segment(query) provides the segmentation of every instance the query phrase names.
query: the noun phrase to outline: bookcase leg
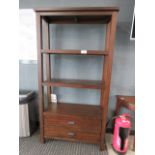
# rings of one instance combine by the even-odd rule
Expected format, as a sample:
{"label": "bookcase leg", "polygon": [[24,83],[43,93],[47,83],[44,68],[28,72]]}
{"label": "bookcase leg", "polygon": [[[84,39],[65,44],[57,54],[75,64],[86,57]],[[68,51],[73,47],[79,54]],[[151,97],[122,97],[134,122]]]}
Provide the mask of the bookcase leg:
{"label": "bookcase leg", "polygon": [[100,151],[102,151],[106,150],[106,146],[104,142],[101,142],[100,145]]}
{"label": "bookcase leg", "polygon": [[45,141],[44,137],[40,136],[40,141],[43,145],[45,142]]}

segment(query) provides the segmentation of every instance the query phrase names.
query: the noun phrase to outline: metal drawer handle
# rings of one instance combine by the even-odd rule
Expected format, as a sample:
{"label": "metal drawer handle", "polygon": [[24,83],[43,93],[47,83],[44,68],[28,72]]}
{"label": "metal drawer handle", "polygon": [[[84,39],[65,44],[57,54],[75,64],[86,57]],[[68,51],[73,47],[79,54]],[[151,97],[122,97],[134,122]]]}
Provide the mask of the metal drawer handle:
{"label": "metal drawer handle", "polygon": [[68,132],[68,136],[74,136],[76,134],[73,132]]}
{"label": "metal drawer handle", "polygon": [[68,121],[68,125],[74,125],[76,123],[73,121]]}

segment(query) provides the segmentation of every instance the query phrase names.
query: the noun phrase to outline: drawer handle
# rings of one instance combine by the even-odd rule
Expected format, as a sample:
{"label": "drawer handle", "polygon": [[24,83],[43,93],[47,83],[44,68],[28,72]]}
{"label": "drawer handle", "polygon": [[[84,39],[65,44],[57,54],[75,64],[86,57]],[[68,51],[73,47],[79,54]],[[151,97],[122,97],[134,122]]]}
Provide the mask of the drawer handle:
{"label": "drawer handle", "polygon": [[68,125],[74,125],[76,123],[73,121],[68,121]]}
{"label": "drawer handle", "polygon": [[76,134],[73,132],[68,132],[68,136],[74,136]]}

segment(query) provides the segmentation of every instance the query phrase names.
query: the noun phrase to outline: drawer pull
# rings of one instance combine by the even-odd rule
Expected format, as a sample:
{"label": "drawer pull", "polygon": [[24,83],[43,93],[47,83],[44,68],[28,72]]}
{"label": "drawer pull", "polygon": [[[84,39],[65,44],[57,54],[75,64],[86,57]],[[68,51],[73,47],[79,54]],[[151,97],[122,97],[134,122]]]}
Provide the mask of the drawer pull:
{"label": "drawer pull", "polygon": [[73,132],[68,132],[68,136],[74,136],[76,134]]}
{"label": "drawer pull", "polygon": [[76,123],[73,121],[68,121],[68,125],[74,125]]}

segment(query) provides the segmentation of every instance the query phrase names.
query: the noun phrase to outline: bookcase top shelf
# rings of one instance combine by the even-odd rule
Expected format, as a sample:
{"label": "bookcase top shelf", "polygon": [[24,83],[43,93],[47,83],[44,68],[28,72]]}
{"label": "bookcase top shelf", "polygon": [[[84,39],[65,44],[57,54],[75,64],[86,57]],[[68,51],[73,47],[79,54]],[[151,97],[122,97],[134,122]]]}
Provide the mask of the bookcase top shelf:
{"label": "bookcase top shelf", "polygon": [[63,11],[63,12],[66,11],[64,12],[73,11],[107,11],[105,12],[110,11],[119,11],[119,8],[117,7],[64,7],[66,8],[61,7],[59,8],[37,8],[33,10],[36,12],[48,12]]}
{"label": "bookcase top shelf", "polygon": [[105,24],[110,22],[113,12],[117,12],[120,10],[116,7],[84,7],[80,8],[42,8],[34,9],[34,11],[45,19],[48,23],[57,24],[75,24],[73,23],[80,24]]}

